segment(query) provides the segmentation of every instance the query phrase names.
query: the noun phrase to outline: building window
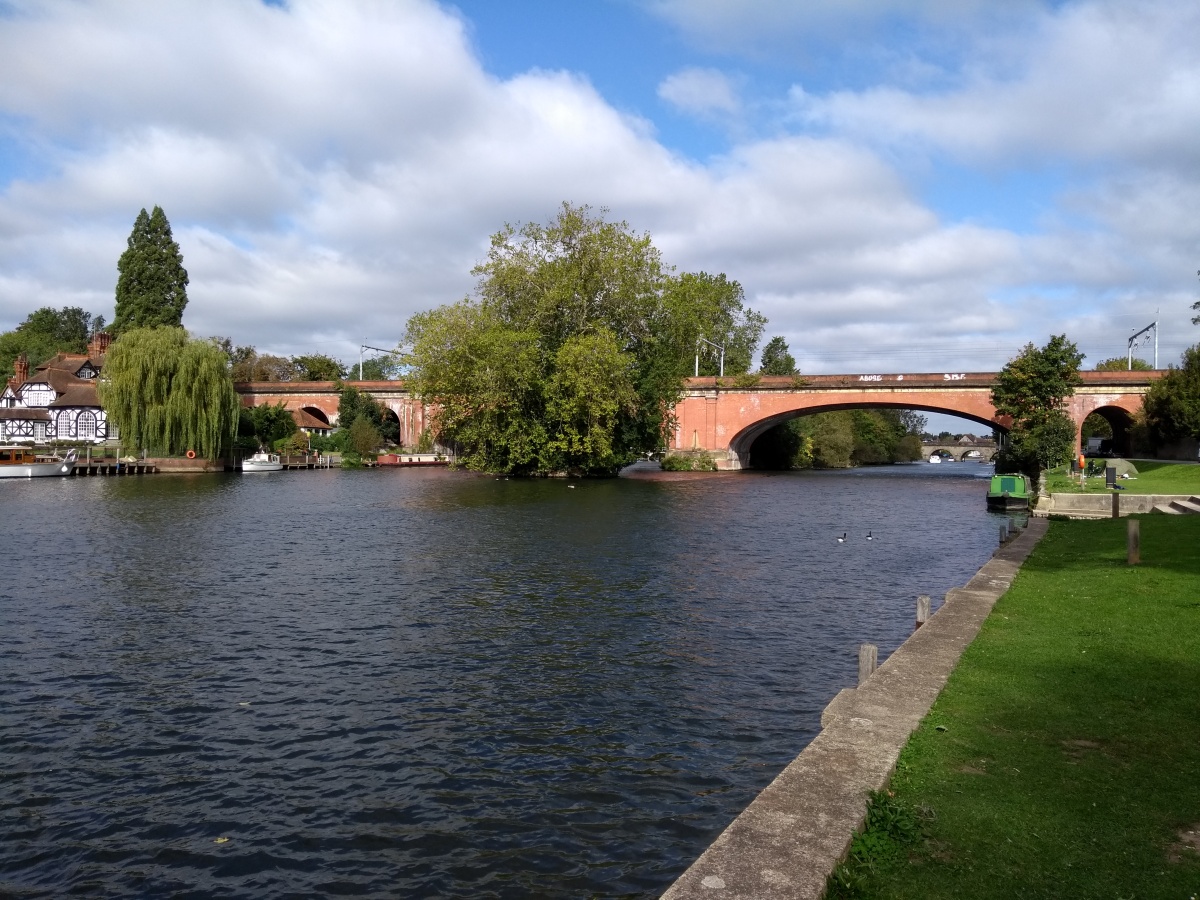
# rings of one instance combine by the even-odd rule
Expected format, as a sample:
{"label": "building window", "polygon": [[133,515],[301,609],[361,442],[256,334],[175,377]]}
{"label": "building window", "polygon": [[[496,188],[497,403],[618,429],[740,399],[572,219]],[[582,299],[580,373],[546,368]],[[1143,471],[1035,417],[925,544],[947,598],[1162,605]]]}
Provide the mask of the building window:
{"label": "building window", "polygon": [[85,440],[90,440],[95,438],[96,434],[96,424],[95,415],[90,411],[85,410],[80,412],[76,420],[76,435],[78,439]]}
{"label": "building window", "polygon": [[35,442],[46,441],[47,423],[43,421],[35,421],[33,424],[33,435]]}

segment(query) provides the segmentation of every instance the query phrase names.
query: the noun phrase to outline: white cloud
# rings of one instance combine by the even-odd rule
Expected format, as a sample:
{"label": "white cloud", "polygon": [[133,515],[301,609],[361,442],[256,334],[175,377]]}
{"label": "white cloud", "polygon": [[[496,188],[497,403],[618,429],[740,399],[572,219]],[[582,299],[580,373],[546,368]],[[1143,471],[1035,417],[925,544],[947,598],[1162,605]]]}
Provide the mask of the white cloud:
{"label": "white cloud", "polygon": [[795,90],[796,113],[804,120],[884,145],[916,141],[970,162],[993,165],[1040,160],[1066,159],[1086,163],[1113,160],[1194,167],[1195,134],[1200,133],[1200,45],[1191,38],[1200,27],[1200,7],[1170,0],[1137,4],[1112,3],[1074,4],[1038,19],[1038,27],[1023,34],[1021,40],[978,38],[979,57],[962,72],[958,87],[922,93],[884,85],[861,91],[837,91],[821,98]]}
{"label": "white cloud", "polygon": [[736,115],[740,110],[740,101],[736,89],[728,76],[718,70],[713,69],[689,67],[670,75],[659,84],[657,92],[659,97],[685,113],[703,116],[715,114]]}
{"label": "white cloud", "polygon": [[[1086,32],[1088,8],[1068,9],[1007,79],[985,72],[956,92],[927,96],[899,90],[805,96],[804,113],[821,118],[830,133],[742,140],[720,157],[701,164],[672,153],[654,139],[651,124],[617,110],[578,73],[533,71],[502,81],[483,71],[457,18],[429,2],[295,0],[283,9],[248,1],[226,4],[59,0],[20,7],[0,21],[0,119],[21,147],[38,147],[36,174],[0,183],[0,329],[11,327],[37,306],[72,304],[110,315],[116,263],[138,208],[162,204],[173,224],[191,277],[185,323],[198,334],[223,334],[274,352],[355,355],[357,344],[396,341],[411,313],[463,297],[474,285],[469,269],[485,255],[487,236],[506,222],[548,219],[563,200],[600,207],[652,234],[668,260],[687,270],[723,271],[744,283],[751,303],[771,316],[770,333],[788,336],[806,369],[978,369],[1002,363],[1020,344],[1073,324],[1088,340],[1109,341],[1115,316],[1141,316],[1191,288],[1194,258],[1175,281],[1173,273],[1196,245],[1197,180],[1177,167],[1144,168],[1179,153],[1191,69],[1178,39],[1146,24],[1139,33],[1140,59],[1158,39],[1174,54],[1136,87],[1096,95],[1097,115],[1112,123],[1157,85],[1177,84],[1143,112],[1148,145],[1109,136],[1142,168],[1117,170],[1061,199],[1056,217],[1035,235],[940,220],[915,193],[894,161],[897,146],[916,140],[974,157],[1045,151],[1090,152],[1066,123],[1050,137],[1039,132],[1055,104],[1030,112],[1056,65],[1070,58],[1068,35]],[[663,83],[664,98],[698,114],[733,114],[743,107],[734,86],[721,73],[690,68]],[[1061,88],[1057,104],[1110,83],[1096,65],[1086,90]],[[762,20],[800,4],[777,4]],[[1034,65],[1037,51],[1059,54]]]}

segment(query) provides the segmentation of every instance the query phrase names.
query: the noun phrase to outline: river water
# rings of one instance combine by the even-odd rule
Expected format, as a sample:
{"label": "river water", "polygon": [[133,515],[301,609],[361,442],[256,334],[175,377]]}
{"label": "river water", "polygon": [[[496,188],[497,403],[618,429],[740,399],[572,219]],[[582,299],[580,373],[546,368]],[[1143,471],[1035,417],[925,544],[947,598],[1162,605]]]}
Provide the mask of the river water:
{"label": "river water", "polygon": [[367,471],[2,481],[0,505],[7,549],[0,602],[0,895],[240,897],[656,897],[815,735],[823,705],[856,678],[856,645],[876,642],[882,659],[911,633],[917,593],[940,595],[971,577],[997,544],[997,519],[984,510],[986,466],[962,463],[819,473],[695,475],[642,470],[608,481],[506,480],[440,470]]}

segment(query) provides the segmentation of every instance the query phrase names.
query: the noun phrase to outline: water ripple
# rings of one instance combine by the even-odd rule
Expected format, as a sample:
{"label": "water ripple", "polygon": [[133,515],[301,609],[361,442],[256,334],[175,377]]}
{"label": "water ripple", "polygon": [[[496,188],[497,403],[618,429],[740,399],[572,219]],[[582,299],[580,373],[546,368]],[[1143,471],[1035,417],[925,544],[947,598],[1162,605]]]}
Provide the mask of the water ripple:
{"label": "water ripple", "polygon": [[[854,678],[854,647],[868,639],[890,653],[911,631],[915,596],[959,585],[989,556],[996,523],[983,509],[983,470],[961,465],[945,473],[914,467],[841,474],[636,478],[605,482],[502,481],[446,472],[283,473],[280,477],[73,479],[44,484],[0,483],[0,503],[10,521],[38,522],[38,540],[10,563],[0,599],[0,894],[28,897],[162,895],[188,897],[429,896],[656,897],[814,734],[825,702]],[[876,536],[836,545],[835,533]],[[47,517],[47,502],[78,515]]]}

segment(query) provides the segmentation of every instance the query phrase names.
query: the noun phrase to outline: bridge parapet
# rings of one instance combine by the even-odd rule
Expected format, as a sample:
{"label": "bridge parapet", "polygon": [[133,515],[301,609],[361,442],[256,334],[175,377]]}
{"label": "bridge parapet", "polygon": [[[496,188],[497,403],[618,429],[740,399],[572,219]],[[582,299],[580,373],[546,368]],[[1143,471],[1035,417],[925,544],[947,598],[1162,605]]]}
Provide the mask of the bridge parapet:
{"label": "bridge parapet", "polygon": [[[781,376],[711,376],[686,378],[686,391],[725,391],[748,392],[858,390],[887,387],[908,389],[985,388],[989,390],[994,386],[997,372],[947,372],[943,373],[905,373]],[[1118,388],[1122,394],[1131,391],[1144,394],[1150,383],[1166,374],[1163,370],[1149,371],[1085,371],[1079,373],[1082,383],[1077,390],[1083,392],[1101,392],[1109,388]]]}

